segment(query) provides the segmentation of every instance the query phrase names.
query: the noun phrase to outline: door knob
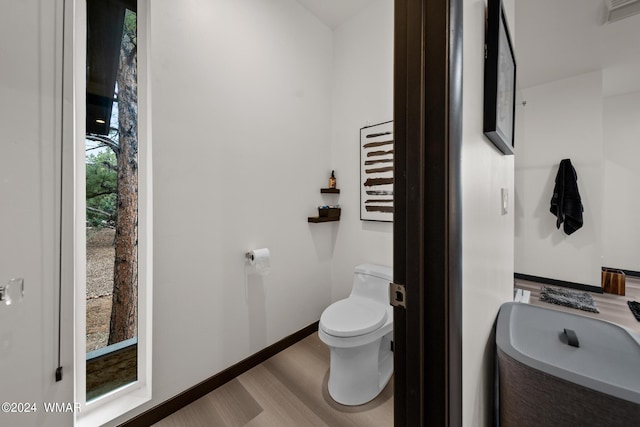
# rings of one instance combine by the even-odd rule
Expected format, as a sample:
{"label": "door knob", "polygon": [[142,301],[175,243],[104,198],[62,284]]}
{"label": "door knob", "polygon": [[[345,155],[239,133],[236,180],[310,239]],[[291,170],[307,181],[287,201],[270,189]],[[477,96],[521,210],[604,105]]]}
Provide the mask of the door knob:
{"label": "door knob", "polygon": [[0,302],[6,305],[10,305],[13,303],[22,301],[24,294],[24,279],[20,278],[13,278],[15,279],[10,279],[6,286],[0,286]]}

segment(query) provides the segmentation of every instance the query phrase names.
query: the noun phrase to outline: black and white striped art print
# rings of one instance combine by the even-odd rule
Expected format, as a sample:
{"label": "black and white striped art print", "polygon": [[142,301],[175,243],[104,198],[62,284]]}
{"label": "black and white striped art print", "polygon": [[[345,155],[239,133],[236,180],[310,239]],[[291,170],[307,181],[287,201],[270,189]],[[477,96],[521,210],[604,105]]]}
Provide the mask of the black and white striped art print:
{"label": "black and white striped art print", "polygon": [[394,198],[394,152],[393,121],[360,128],[360,135],[361,207],[361,220],[393,222]]}

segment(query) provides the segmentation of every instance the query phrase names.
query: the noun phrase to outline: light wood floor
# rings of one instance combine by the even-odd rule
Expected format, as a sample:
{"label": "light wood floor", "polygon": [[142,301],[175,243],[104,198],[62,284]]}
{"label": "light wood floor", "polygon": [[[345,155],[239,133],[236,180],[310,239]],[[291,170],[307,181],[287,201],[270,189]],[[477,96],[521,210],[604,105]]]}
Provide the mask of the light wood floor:
{"label": "light wood floor", "polygon": [[279,427],[326,426],[334,427],[347,426],[386,427],[393,426],[393,378],[377,398],[362,406],[348,407],[337,404],[328,396],[327,385],[329,370],[329,348],[319,340],[316,332],[228,383],[154,425],[158,427],[212,427],[269,426]]}
{"label": "light wood floor", "polygon": [[640,334],[640,323],[635,318],[627,305],[627,301],[640,301],[640,279],[628,276],[626,278],[626,288],[625,296],[591,293],[596,303],[596,305],[600,313],[593,313],[539,301],[539,294],[543,284],[516,279],[514,287],[531,291],[531,295],[530,304],[586,316],[612,322],[627,327],[637,334]]}

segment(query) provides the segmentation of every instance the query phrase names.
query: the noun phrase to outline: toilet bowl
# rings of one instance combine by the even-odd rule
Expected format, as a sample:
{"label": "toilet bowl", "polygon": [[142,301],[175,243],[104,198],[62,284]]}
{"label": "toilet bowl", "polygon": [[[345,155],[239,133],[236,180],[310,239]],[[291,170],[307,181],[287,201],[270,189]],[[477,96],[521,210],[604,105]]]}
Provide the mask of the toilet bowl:
{"label": "toilet bowl", "polygon": [[355,267],[353,287],[349,297],[334,303],[325,309],[320,318],[318,333],[320,339],[330,347],[330,368],[328,386],[329,394],[335,401],[344,405],[361,405],[375,398],[387,384],[393,372],[393,354],[392,349],[393,327],[393,312],[389,302],[388,288],[392,277],[392,268],[370,264],[364,264]]}

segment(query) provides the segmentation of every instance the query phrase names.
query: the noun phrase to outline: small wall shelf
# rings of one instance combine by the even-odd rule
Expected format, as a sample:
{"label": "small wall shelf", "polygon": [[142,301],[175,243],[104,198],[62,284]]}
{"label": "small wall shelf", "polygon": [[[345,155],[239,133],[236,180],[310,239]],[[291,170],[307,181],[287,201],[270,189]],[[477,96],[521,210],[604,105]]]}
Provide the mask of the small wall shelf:
{"label": "small wall shelf", "polygon": [[308,217],[308,222],[311,223],[320,223],[338,221],[340,220],[340,217],[321,217],[317,216],[319,217]]}
{"label": "small wall shelf", "polygon": [[[340,220],[340,209],[338,209],[337,216],[320,216],[308,217],[308,223],[317,223],[334,222]],[[341,189],[336,188],[321,188],[320,191],[323,194],[339,194]]]}

